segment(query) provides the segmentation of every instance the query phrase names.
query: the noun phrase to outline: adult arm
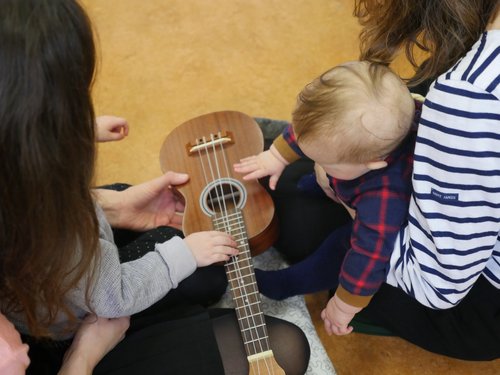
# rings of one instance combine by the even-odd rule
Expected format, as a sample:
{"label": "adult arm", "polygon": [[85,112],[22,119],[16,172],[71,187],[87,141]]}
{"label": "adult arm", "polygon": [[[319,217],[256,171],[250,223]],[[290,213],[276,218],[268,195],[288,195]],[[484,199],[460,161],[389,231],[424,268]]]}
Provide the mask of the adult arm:
{"label": "adult arm", "polygon": [[21,338],[19,333],[13,325],[4,315],[0,313],[0,374],[19,375],[23,375],[30,362],[28,355],[28,346],[22,343]]}
{"label": "adult arm", "polygon": [[82,278],[81,285],[70,292],[68,297],[76,308],[85,312],[89,312],[85,296],[86,284],[91,283],[90,306],[98,316],[111,318],[134,314],[150,306],[166,295],[171,289],[176,288],[179,283],[194,272],[197,266],[205,266],[213,263],[227,260],[229,256],[237,254],[236,243],[226,233],[211,231],[194,233],[184,239],[176,236],[165,242],[155,244],[154,250],[133,261],[124,263],[120,262],[118,249],[113,240],[113,236],[109,220],[114,226],[138,230],[144,230],[163,225],[171,225],[184,206],[178,198],[172,186],[187,182],[188,175],[169,172],[162,176],[146,183],[133,186],[121,192],[101,190],[96,191],[96,210],[100,225],[100,255],[93,267],[94,272],[92,281],[87,277]]}
{"label": "adult arm", "polygon": [[95,367],[106,354],[110,351],[124,338],[126,330],[128,329],[130,321],[129,317],[123,317],[115,319],[110,319],[98,317],[94,315],[88,315],[83,321],[64,357],[63,364],[57,375],[91,375]]}
{"label": "adult arm", "polygon": [[182,198],[175,190],[175,186],[186,183],[189,179],[189,175],[172,172],[168,172],[159,177],[144,183],[132,186],[123,191],[116,191],[104,189],[94,189],[94,195],[97,203],[101,206],[105,213],[107,219],[113,228],[122,228],[140,231],[145,231],[160,226],[169,226],[180,228],[182,223],[182,214],[184,210],[184,204]]}

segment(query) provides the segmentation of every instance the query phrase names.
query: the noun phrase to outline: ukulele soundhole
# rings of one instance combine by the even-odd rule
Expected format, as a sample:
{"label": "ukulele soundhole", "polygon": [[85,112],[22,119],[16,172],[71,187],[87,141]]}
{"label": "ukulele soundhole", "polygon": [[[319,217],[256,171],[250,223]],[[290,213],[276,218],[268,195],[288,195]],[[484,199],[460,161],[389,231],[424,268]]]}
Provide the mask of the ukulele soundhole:
{"label": "ukulele soundhole", "polygon": [[211,217],[215,215],[226,215],[233,212],[237,209],[242,209],[245,205],[247,198],[246,190],[240,181],[230,178],[223,178],[211,182],[204,188],[200,196],[200,205],[203,211],[206,215]]}

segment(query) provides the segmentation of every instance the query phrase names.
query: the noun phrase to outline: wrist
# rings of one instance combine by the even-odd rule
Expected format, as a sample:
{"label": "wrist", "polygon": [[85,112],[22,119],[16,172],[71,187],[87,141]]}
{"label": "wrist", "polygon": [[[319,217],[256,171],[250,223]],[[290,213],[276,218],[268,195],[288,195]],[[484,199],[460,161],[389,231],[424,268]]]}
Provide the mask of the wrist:
{"label": "wrist", "polygon": [[93,192],[94,198],[98,205],[101,207],[105,214],[106,218],[111,226],[116,228],[120,228],[120,206],[121,202],[120,197],[120,192],[112,190],[104,189],[94,189]]}
{"label": "wrist", "polygon": [[285,166],[286,166],[290,163],[282,156],[274,145],[271,145],[269,149],[270,153],[280,162]]}
{"label": "wrist", "polygon": [[63,363],[57,375],[88,375],[92,374],[94,366],[91,365],[89,360],[84,353],[80,350],[73,350],[70,348],[64,359]]}
{"label": "wrist", "polygon": [[346,314],[355,314],[362,310],[362,308],[360,307],[353,306],[345,302],[336,294],[332,297],[332,298],[337,308],[342,312]]}
{"label": "wrist", "polygon": [[342,285],[342,280],[336,290],[335,295],[341,300],[345,303],[349,304],[349,305],[357,307],[361,309],[367,306],[374,295],[369,295],[365,296],[353,294],[346,289]]}

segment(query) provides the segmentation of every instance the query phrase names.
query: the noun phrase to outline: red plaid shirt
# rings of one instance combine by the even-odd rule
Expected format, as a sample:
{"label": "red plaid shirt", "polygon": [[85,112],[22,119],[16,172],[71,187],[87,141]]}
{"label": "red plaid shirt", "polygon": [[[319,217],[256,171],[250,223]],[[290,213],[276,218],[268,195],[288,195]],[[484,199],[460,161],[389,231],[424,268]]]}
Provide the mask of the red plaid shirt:
{"label": "red plaid shirt", "polygon": [[[351,247],[346,254],[339,276],[339,283],[349,293],[356,296],[372,296],[386,279],[386,273],[389,266],[389,261],[396,237],[402,225],[407,219],[408,209],[411,192],[411,180],[414,148],[416,137],[416,125],[420,116],[421,103],[416,102],[417,108],[412,128],[406,139],[384,160],[389,164],[385,168],[371,171],[353,180],[340,180],[329,176],[330,184],[337,197],[357,213],[354,219],[350,243]],[[305,157],[297,143],[291,124],[283,132],[282,136],[291,148],[300,156]]]}

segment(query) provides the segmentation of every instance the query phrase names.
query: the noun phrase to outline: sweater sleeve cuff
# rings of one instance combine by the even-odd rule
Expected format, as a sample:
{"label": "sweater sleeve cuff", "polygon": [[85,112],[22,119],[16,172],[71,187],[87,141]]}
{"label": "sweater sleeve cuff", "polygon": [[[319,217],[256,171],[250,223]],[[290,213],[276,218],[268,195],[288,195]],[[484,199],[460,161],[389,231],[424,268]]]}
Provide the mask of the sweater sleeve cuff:
{"label": "sweater sleeve cuff", "polygon": [[373,296],[372,295],[368,296],[364,296],[356,295],[352,294],[345,289],[340,285],[339,285],[336,291],[337,296],[343,301],[348,304],[357,307],[362,308],[366,307],[369,303]]}
{"label": "sweater sleeve cuff", "polygon": [[155,246],[156,251],[160,254],[169,269],[169,273],[173,288],[177,287],[179,282],[183,280],[192,274],[196,270],[197,266],[196,261],[191,251],[184,241],[180,237],[176,236],[171,239],[163,243],[157,243]]}
{"label": "sweater sleeve cuff", "polygon": [[300,159],[300,155],[297,154],[290,146],[282,135],[280,135],[273,141],[273,145],[282,157],[289,163],[291,163],[299,159]]}

